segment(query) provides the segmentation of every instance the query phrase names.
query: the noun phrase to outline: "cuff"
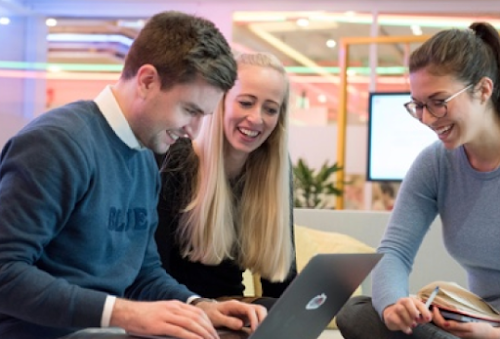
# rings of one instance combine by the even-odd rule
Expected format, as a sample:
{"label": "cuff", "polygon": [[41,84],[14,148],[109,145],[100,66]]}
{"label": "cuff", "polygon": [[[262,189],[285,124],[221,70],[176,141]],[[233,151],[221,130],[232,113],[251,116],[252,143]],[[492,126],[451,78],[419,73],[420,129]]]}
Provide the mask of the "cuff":
{"label": "cuff", "polygon": [[116,300],[116,296],[107,296],[105,302],[101,319],[101,327],[109,327],[112,314],[114,306]]}

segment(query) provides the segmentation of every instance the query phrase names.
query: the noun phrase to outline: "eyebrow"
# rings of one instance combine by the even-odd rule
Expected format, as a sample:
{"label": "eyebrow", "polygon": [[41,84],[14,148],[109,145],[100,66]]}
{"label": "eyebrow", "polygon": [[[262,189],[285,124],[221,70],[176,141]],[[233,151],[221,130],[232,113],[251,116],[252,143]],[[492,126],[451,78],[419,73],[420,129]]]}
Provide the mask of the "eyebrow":
{"label": "eyebrow", "polygon": [[[241,94],[237,96],[240,97],[245,97],[245,96],[253,99],[254,100],[258,99],[257,98],[256,96],[249,94]],[[276,101],[270,99],[266,99],[265,102],[267,102],[278,105],[279,106],[283,105],[282,104]]]}
{"label": "eyebrow", "polygon": [[189,109],[196,112],[196,113],[204,115],[205,115],[209,114],[205,112],[199,106],[194,103],[186,102],[184,105]]}
{"label": "eyebrow", "polygon": [[[434,93],[426,98],[428,99],[426,100],[432,100],[437,96],[444,94],[446,93],[442,91],[440,91],[435,93]],[[415,99],[412,95],[411,97],[412,101],[417,102],[422,102],[422,101]]]}

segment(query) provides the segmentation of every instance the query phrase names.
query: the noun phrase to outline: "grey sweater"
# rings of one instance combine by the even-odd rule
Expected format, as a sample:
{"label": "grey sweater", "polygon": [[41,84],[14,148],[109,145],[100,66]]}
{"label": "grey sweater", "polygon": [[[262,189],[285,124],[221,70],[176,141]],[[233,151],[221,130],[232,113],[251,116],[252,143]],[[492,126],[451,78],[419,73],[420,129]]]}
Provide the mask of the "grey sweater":
{"label": "grey sweater", "polygon": [[[388,306],[396,302],[399,298],[408,296],[408,279],[416,253],[430,225],[438,213],[442,221],[444,244],[448,252],[467,272],[469,289],[500,309],[500,169],[489,172],[479,172],[473,169],[468,161],[463,147],[447,151],[439,140],[425,149],[414,162],[403,182],[385,234],[377,250],[385,255],[373,273],[373,303],[379,314]],[[437,279],[429,275],[429,282]]]}

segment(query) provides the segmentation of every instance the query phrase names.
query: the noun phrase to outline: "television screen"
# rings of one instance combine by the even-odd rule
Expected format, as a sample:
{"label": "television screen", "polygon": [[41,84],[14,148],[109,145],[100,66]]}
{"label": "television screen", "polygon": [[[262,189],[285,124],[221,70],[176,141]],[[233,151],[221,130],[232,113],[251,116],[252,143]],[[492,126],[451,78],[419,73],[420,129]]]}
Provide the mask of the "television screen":
{"label": "television screen", "polygon": [[367,181],[401,181],[416,157],[424,148],[438,139],[436,133],[415,119],[405,110],[404,103],[411,101],[410,92],[379,93],[375,92],[369,95],[368,145]]}

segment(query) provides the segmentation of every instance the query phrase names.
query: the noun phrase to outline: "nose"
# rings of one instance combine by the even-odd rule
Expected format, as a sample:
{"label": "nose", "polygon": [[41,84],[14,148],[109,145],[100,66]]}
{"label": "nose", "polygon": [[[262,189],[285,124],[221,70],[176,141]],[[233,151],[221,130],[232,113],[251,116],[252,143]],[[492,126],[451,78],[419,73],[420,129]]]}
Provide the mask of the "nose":
{"label": "nose", "polygon": [[422,110],[422,116],[420,120],[423,124],[430,126],[430,124],[436,120],[437,119],[429,110],[427,106],[424,106]]}
{"label": "nose", "polygon": [[262,113],[263,115],[262,109],[261,107],[255,106],[254,109],[250,110],[247,116],[247,120],[251,122],[252,124],[256,124],[257,125],[262,123],[263,122],[263,118]]}
{"label": "nose", "polygon": [[203,117],[204,116],[198,115],[194,117],[193,118],[183,129],[184,133],[186,134],[189,139],[195,139],[198,134],[201,127]]}

